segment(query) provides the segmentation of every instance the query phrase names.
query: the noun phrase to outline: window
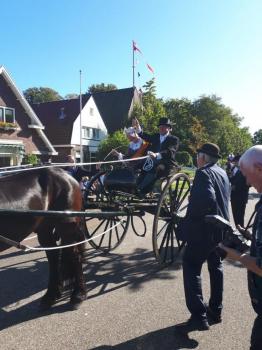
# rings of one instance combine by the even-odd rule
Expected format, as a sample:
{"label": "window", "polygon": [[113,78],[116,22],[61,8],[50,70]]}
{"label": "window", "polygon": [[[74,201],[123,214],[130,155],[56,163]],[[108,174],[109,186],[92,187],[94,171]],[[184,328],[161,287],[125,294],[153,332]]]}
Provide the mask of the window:
{"label": "window", "polygon": [[65,118],[66,117],[63,106],[60,110],[59,119],[61,120]]}
{"label": "window", "polygon": [[99,129],[95,129],[94,127],[93,132],[93,139],[99,139]]}
{"label": "window", "polygon": [[82,137],[85,138],[90,139],[91,137],[91,128],[85,127],[82,128],[82,134],[83,132]]}
{"label": "window", "polygon": [[88,139],[93,139],[98,140],[99,138],[99,129],[94,128],[82,127],[82,137]]}
{"label": "window", "polygon": [[13,108],[1,107],[0,108],[0,121],[8,123],[15,123],[15,110]]}
{"label": "window", "polygon": [[94,114],[94,108],[90,107],[90,116],[93,116]]}

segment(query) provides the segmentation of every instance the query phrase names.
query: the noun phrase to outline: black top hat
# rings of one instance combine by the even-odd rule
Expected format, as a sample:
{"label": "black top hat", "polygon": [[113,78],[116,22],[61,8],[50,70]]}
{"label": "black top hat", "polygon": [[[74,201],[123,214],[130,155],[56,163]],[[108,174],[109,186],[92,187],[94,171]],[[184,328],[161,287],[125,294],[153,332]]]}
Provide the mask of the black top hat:
{"label": "black top hat", "polygon": [[166,125],[167,126],[172,127],[172,125],[170,119],[167,117],[161,117],[159,120],[158,126],[162,125]]}
{"label": "black top hat", "polygon": [[200,149],[197,149],[197,152],[205,153],[206,154],[216,158],[221,158],[220,152],[220,148],[216,144],[212,143],[204,143]]}

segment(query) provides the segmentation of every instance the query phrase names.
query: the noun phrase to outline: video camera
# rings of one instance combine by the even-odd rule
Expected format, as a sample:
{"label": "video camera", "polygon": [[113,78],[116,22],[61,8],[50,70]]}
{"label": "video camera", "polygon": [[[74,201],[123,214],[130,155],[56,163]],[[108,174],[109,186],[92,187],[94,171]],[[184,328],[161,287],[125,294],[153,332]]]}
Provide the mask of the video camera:
{"label": "video camera", "polygon": [[[232,227],[229,221],[226,220],[222,217],[218,215],[206,215],[205,217],[205,221],[212,224],[223,231],[222,235],[222,239],[220,239],[220,241],[224,246],[235,249],[236,250],[241,253],[243,253],[250,249],[251,243],[251,241],[247,239],[237,230]],[[221,257],[225,257],[226,256],[226,252],[222,249],[218,247],[219,255],[220,253]]]}

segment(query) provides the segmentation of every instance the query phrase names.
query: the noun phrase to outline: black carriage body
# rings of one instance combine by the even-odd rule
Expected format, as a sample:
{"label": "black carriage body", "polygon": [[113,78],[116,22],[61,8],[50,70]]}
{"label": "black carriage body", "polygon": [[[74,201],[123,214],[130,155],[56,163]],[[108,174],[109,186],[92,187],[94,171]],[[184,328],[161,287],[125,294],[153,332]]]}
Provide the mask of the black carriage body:
{"label": "black carriage body", "polygon": [[118,191],[135,194],[136,190],[136,176],[132,170],[127,168],[122,168],[124,169],[116,169],[105,175],[104,182],[104,186],[107,191]]}

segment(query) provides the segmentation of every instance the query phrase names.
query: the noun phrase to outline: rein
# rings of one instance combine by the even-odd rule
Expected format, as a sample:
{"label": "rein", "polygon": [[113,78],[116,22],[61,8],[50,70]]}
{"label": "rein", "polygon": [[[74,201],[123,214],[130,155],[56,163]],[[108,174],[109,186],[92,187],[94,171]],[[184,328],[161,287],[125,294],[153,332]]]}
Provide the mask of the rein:
{"label": "rein", "polygon": [[9,239],[1,235],[0,236],[0,241],[1,241],[11,246],[13,246],[24,251],[43,251],[52,250],[63,249],[83,244],[104,235],[110,231],[124,222],[124,219],[121,219],[118,223],[110,227],[110,228],[103,232],[91,238],[75,243],[74,243],[67,245],[51,247],[33,247],[21,244],[18,242]]}
{"label": "rein", "polygon": [[117,163],[130,162],[145,159],[146,159],[150,156],[142,156],[144,157],[135,158],[131,158],[120,160],[92,162],[86,163],[58,163],[42,166],[37,166],[29,168],[23,169],[17,169],[4,171],[0,169],[0,176],[3,175],[7,175],[7,174],[23,172],[36,170],[48,168],[53,167],[65,168],[66,167],[78,167],[91,165],[95,165],[112,164]]}

